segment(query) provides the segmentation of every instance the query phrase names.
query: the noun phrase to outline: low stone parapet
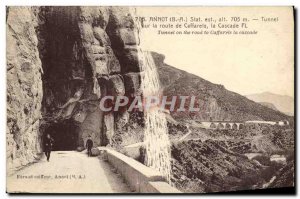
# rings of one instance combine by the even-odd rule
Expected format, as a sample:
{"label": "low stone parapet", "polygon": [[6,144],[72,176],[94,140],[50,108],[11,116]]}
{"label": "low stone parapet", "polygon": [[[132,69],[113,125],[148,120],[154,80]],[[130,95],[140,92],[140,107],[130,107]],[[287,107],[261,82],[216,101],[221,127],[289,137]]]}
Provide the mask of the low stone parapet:
{"label": "low stone parapet", "polygon": [[98,148],[111,165],[118,171],[130,186],[132,190],[138,193],[180,193],[180,191],[173,187],[168,184],[163,176],[157,171],[151,168],[144,165],[137,161],[118,152],[108,148],[104,147],[98,147]]}

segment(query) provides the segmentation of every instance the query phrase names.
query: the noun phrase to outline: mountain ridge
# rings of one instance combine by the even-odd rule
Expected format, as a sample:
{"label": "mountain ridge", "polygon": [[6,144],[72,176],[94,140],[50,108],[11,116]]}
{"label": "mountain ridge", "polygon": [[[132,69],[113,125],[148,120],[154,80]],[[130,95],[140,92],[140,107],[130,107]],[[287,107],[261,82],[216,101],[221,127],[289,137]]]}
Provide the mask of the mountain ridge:
{"label": "mountain ridge", "polygon": [[199,112],[171,112],[172,117],[178,120],[208,120],[229,121],[266,120],[272,121],[287,120],[292,120],[293,118],[282,113],[250,100],[244,96],[228,90],[222,85],[212,83],[198,76],[164,63],[165,56],[155,52],[151,52],[158,70],[161,84],[164,90],[164,95],[171,97],[172,96],[188,96],[195,95],[198,100],[198,103],[200,110]]}
{"label": "mountain ridge", "polygon": [[294,98],[290,96],[277,94],[270,92],[266,91],[268,92],[257,93],[248,95],[245,96],[249,99],[259,103],[264,102],[270,103],[273,104],[276,108],[278,110],[281,112],[289,115],[292,116],[294,115]]}

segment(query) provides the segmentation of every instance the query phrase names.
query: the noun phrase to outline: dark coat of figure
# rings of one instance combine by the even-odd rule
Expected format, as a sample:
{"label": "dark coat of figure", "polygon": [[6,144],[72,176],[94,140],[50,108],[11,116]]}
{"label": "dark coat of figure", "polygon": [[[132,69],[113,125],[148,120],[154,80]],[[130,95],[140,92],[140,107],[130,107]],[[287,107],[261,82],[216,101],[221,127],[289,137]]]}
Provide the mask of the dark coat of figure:
{"label": "dark coat of figure", "polygon": [[47,134],[47,135],[44,141],[44,148],[45,154],[47,158],[48,163],[50,159],[50,155],[53,145],[54,141],[51,137],[50,134]]}
{"label": "dark coat of figure", "polygon": [[89,157],[92,155],[91,150],[93,146],[93,141],[91,140],[91,136],[89,136],[86,142],[86,146],[88,154],[88,158]]}

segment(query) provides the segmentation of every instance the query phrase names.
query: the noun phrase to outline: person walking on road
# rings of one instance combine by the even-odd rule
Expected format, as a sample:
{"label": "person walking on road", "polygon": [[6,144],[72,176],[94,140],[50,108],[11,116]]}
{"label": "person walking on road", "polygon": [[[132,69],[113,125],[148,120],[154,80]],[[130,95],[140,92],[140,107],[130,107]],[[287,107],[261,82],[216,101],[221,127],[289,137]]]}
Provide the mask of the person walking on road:
{"label": "person walking on road", "polygon": [[50,134],[47,134],[45,139],[44,142],[44,148],[45,154],[47,158],[48,163],[50,159],[50,157],[51,151],[53,146],[53,142],[54,142],[53,138],[51,138]]}
{"label": "person walking on road", "polygon": [[93,142],[90,135],[89,134],[87,141],[86,142],[86,146],[88,154],[88,158],[89,157],[92,155],[91,150],[93,146]]}

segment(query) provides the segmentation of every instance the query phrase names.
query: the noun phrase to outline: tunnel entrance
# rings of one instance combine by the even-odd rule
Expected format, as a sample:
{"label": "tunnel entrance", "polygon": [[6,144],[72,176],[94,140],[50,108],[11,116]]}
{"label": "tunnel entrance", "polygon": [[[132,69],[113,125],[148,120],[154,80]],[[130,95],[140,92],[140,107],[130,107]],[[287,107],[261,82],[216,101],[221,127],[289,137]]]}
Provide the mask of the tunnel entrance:
{"label": "tunnel entrance", "polygon": [[78,145],[78,128],[74,123],[74,121],[70,120],[65,120],[61,122],[56,123],[52,123],[46,130],[44,136],[45,136],[49,133],[54,140],[54,142],[52,150],[57,151],[76,150],[76,149]]}

